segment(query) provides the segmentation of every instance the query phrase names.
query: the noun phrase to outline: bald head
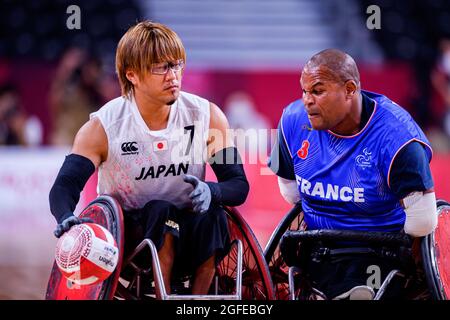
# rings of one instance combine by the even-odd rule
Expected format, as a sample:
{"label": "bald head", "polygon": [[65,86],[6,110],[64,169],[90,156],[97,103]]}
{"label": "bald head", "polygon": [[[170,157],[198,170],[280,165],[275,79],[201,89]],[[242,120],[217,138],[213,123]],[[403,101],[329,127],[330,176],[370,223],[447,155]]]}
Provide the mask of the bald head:
{"label": "bald head", "polygon": [[305,109],[308,114],[309,121],[315,130],[331,130],[337,134],[346,135],[351,135],[358,132],[361,119],[362,102],[359,73],[355,62],[348,54],[336,49],[327,49],[316,54],[308,61],[304,68],[300,79],[300,83],[303,93],[302,98]]}
{"label": "bald head", "polygon": [[304,68],[302,73],[309,73],[316,72],[319,70],[331,80],[338,82],[344,82],[350,80],[354,80],[359,89],[360,85],[360,78],[358,69],[354,60],[352,57],[344,52],[337,49],[326,49],[314,55],[307,63]]}

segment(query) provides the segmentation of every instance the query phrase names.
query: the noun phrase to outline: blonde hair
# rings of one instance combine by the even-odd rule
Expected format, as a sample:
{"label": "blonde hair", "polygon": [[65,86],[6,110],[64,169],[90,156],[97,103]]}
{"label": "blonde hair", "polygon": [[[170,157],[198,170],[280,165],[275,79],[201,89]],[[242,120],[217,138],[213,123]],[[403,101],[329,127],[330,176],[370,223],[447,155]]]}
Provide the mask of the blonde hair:
{"label": "blonde hair", "polygon": [[121,88],[121,92],[123,96],[128,96],[134,89],[133,85],[127,78],[125,73],[129,70],[133,70],[139,76],[145,75],[150,69],[153,64],[168,61],[182,60],[186,61],[186,56],[185,49],[179,37],[173,30],[162,24],[149,21],[143,21],[129,28],[119,41],[116,53],[116,72],[118,76]]}

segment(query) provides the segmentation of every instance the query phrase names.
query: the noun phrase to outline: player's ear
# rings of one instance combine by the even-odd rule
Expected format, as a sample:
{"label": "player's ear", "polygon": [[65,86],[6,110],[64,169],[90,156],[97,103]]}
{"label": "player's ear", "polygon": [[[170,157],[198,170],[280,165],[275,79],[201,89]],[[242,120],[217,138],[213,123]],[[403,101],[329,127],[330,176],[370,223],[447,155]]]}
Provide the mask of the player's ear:
{"label": "player's ear", "polygon": [[135,86],[136,85],[138,81],[138,77],[137,73],[130,69],[128,70],[127,70],[125,74],[127,79]]}
{"label": "player's ear", "polygon": [[352,98],[357,91],[357,85],[355,81],[353,80],[347,80],[345,84],[346,95],[348,99]]}

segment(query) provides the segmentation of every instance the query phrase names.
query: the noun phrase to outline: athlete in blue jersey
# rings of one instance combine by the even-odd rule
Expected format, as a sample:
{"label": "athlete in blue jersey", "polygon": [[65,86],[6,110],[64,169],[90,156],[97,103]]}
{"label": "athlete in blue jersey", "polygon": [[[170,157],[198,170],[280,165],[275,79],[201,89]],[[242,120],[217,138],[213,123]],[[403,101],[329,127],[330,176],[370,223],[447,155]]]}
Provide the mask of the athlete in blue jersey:
{"label": "athlete in blue jersey", "polygon": [[[336,49],[327,49],[313,56],[303,68],[300,84],[303,90],[303,99],[293,102],[284,109],[278,128],[278,140],[272,151],[269,167],[277,174],[281,193],[290,204],[301,200],[307,229],[327,229],[373,231],[404,232],[412,236],[425,236],[433,231],[437,224],[436,203],[429,163],[432,156],[431,146],[421,129],[404,109],[383,95],[361,90],[359,74],[356,64],[350,56]],[[315,283],[326,298],[347,298],[360,289],[371,291],[365,296],[373,298],[373,290],[365,286],[367,277],[365,264],[353,260],[351,265],[330,266],[323,263],[310,267],[316,278]],[[335,275],[332,270],[348,270],[343,274]]]}

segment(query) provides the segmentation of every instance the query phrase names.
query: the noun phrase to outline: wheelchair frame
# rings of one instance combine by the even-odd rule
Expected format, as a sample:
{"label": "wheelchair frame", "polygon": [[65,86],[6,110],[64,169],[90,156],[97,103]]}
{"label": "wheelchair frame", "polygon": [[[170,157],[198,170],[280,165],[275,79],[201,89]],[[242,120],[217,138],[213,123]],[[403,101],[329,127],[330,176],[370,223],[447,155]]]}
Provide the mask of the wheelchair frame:
{"label": "wheelchair frame", "polygon": [[[295,276],[302,271],[297,267],[288,267],[280,251],[279,245],[282,238],[286,233],[295,234],[296,231],[305,229],[303,222],[303,215],[301,203],[297,203],[284,217],[272,234],[266,246],[264,254],[272,276],[276,298],[281,300],[294,299],[297,295],[297,288],[295,288]],[[436,231],[429,235],[420,239],[420,257],[422,261],[428,290],[428,295],[418,294],[418,299],[430,295],[432,299],[441,300],[448,299],[448,292],[450,283],[446,284],[441,281],[443,277],[441,273],[448,279],[448,274],[450,269],[450,265],[443,265],[438,259],[446,259],[450,257],[442,258],[442,251],[439,255],[438,241],[435,234],[439,231],[439,223]],[[397,275],[405,276],[400,270],[392,270],[383,283],[377,293],[374,299],[381,299],[384,292],[393,277]],[[437,200],[437,206],[439,217],[439,221],[446,219],[450,210],[450,205],[443,200]],[[326,230],[316,230],[326,235]]]}
{"label": "wheelchair frame", "polygon": [[[130,265],[137,274],[144,273],[148,274],[152,272],[156,290],[158,290],[159,297],[163,300],[242,300],[242,268],[243,246],[241,240],[237,239],[232,242],[231,246],[237,246],[237,266],[236,275],[237,273],[236,282],[236,294],[220,295],[218,293],[217,282],[214,295],[191,295],[169,294],[167,292],[164,282],[159,259],[156,247],[150,239],[144,239],[138,246],[124,264],[124,266]],[[151,253],[152,267],[148,270],[143,270],[133,263],[133,258],[141,252],[141,251],[147,247],[148,247]],[[140,282],[138,279],[137,290],[137,296],[140,296]]]}
{"label": "wheelchair frame", "polygon": [[[122,299],[140,299],[149,297],[142,294],[141,285],[141,276],[152,274],[155,281],[159,282],[160,296],[164,299],[181,300],[194,299],[216,299],[272,300],[274,297],[273,286],[268,268],[263,253],[255,236],[246,222],[235,208],[223,207],[226,212],[232,247],[230,251],[216,269],[215,282],[215,295],[194,296],[190,295],[167,295],[163,283],[156,249],[151,241],[144,240],[125,261],[123,255],[124,241],[123,212],[115,199],[107,195],[102,195],[92,201],[81,213],[79,217],[88,217],[109,230],[116,239],[119,249],[119,263],[114,273],[106,280],[96,285],[84,286],[76,286],[62,276],[55,262],[54,263],[47,288],[46,299],[85,299],[100,300],[117,298]],[[152,267],[147,270],[141,269],[131,261],[135,255],[145,247],[149,249],[156,259],[152,259]],[[135,271],[134,278],[136,289],[136,295],[119,281],[120,273],[128,263]],[[230,290],[231,283],[233,283],[235,292],[219,294],[219,289],[223,291]]]}

